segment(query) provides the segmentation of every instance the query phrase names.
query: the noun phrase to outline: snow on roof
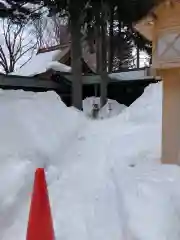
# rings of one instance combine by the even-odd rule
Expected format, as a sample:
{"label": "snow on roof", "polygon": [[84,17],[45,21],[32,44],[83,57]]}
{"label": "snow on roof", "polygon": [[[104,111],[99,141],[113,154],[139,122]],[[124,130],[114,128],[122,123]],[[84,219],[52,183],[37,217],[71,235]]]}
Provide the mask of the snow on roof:
{"label": "snow on roof", "polygon": [[[27,76],[34,76],[45,72],[50,69],[58,68],[60,70],[57,71],[60,71],[69,72],[70,70],[67,65],[61,64],[57,62],[60,58],[61,54],[61,50],[56,50],[52,51],[41,53],[38,54],[33,57],[32,58],[29,62],[16,71],[15,70],[12,74],[11,72],[10,75]],[[58,67],[57,66],[58,63]]]}
{"label": "snow on roof", "polygon": [[147,69],[144,69],[140,70],[134,70],[130,71],[122,72],[113,73],[109,74],[109,76],[111,79],[115,79],[119,81],[123,81],[138,80],[151,79],[154,77],[152,76],[148,76],[146,70]]}
{"label": "snow on roof", "polygon": [[65,72],[71,72],[71,67],[68,66],[57,61],[53,61],[48,64],[48,69],[51,69],[56,71]]}
{"label": "snow on roof", "polygon": [[0,0],[0,4],[4,5],[5,7],[10,8],[10,5],[4,0]]}

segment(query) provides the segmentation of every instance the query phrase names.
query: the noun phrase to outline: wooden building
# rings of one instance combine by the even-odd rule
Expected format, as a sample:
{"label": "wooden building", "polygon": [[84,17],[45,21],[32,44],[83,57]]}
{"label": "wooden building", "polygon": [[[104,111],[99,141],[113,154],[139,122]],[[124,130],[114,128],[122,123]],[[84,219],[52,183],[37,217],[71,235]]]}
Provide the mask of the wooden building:
{"label": "wooden building", "polygon": [[[2,84],[2,79],[6,78],[6,83],[9,83],[9,87],[13,86],[17,88],[21,86],[22,89],[35,91],[39,91],[54,90],[59,94],[68,107],[71,105],[71,89],[72,85],[71,64],[70,44],[63,44],[65,45],[56,46],[48,48],[40,49],[36,55],[25,65],[21,68],[7,76],[0,76],[0,87],[7,87]],[[127,69],[120,72],[116,72],[109,74],[108,93],[108,98],[114,99],[127,106],[131,105],[143,93],[146,86],[155,81],[155,77],[149,76],[148,69],[145,68],[132,70]],[[95,53],[91,53],[84,47],[82,60],[83,70],[83,74],[82,78],[83,84],[83,98],[94,96],[100,97],[100,85],[101,79],[100,75],[96,73],[96,58]],[[23,80],[25,84],[23,87]],[[32,89],[33,83],[34,87]]]}

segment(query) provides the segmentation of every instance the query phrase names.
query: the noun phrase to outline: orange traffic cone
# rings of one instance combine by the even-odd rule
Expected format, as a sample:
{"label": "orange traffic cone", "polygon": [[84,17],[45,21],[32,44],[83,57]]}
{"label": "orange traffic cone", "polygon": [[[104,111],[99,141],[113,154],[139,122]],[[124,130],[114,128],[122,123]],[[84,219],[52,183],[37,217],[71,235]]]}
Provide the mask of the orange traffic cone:
{"label": "orange traffic cone", "polygon": [[38,168],[36,171],[35,175],[34,186],[31,203],[29,217],[27,232],[26,240],[55,240],[54,235],[53,225],[50,206],[48,193],[46,181],[45,177],[45,173],[43,168]]}

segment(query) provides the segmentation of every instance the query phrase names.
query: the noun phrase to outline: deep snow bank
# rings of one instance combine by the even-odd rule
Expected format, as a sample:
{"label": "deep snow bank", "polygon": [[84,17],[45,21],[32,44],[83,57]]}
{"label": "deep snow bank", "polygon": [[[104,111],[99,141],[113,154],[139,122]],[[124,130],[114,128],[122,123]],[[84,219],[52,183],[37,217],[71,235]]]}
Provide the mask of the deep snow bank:
{"label": "deep snow bank", "polygon": [[[12,238],[13,232],[8,233],[8,229],[12,227],[14,223],[20,226],[19,233],[17,233],[17,238],[19,239],[22,233],[22,239],[24,239],[25,230],[21,221],[20,214],[24,211],[23,207],[27,205],[30,194],[34,169],[39,166],[47,166],[54,161],[60,162],[60,155],[67,151],[67,147],[71,142],[78,132],[80,128],[84,123],[84,117],[78,112],[68,108],[61,102],[57,95],[51,92],[47,93],[41,93],[37,94],[20,91],[1,91],[0,94],[0,150],[0,182],[6,184],[1,184],[0,191],[0,239],[7,239]],[[25,215],[27,218],[27,211]]]}
{"label": "deep snow bank", "polygon": [[1,158],[0,181],[7,184],[0,187],[0,240],[24,240],[25,236],[28,213],[30,193],[32,184],[32,173],[35,167],[46,166],[52,208],[56,235],[56,240],[87,240],[97,240],[101,239],[108,240],[114,239],[139,240],[157,240],[161,239],[172,240],[180,240],[180,191],[178,187],[180,180],[180,171],[178,167],[163,166],[159,164],[161,136],[161,83],[149,87],[141,98],[136,101],[130,108],[124,109],[121,115],[102,121],[92,121],[85,118],[83,114],[73,109],[66,108],[54,93],[35,94],[31,93],[1,91],[0,96],[0,143],[0,154]]}

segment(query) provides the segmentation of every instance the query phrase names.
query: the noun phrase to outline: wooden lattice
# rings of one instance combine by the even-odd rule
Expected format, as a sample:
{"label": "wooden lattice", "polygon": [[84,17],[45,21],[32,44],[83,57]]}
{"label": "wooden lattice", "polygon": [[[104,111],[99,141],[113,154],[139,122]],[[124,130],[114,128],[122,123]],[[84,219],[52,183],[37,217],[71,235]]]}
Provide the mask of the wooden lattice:
{"label": "wooden lattice", "polygon": [[175,30],[177,31],[167,31],[167,33],[160,34],[157,40],[156,45],[153,52],[154,60],[154,65],[158,67],[161,64],[168,65],[168,63],[171,63],[171,67],[173,64],[177,66],[177,63],[180,67],[180,30]]}

